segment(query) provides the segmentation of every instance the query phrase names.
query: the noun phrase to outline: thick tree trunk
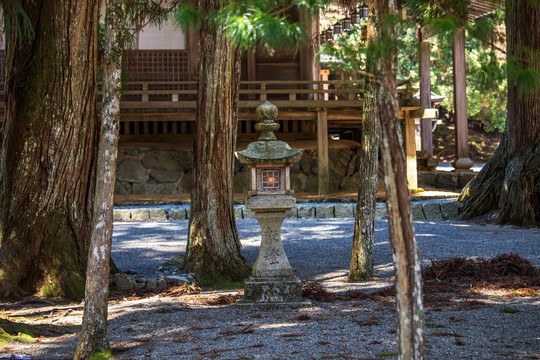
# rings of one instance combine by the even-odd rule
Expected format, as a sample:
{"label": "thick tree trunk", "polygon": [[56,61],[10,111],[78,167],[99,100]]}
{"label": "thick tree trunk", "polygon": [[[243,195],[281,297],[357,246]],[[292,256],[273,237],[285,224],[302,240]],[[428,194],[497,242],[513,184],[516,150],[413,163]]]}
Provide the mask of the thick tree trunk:
{"label": "thick tree trunk", "polygon": [[[18,39],[15,28],[7,28],[6,79],[6,117],[2,131],[2,149],[0,170],[0,297],[20,296],[21,290],[49,296],[83,297],[93,197],[93,163],[97,146],[95,101],[96,97],[97,19],[97,1],[66,0],[42,1],[20,3],[34,27],[35,35],[34,39]],[[20,18],[9,18],[9,25],[24,21]],[[4,11],[5,16],[11,16],[9,11]]]}
{"label": "thick tree trunk", "polygon": [[113,199],[116,174],[116,161],[118,150],[121,89],[121,73],[122,57],[125,46],[124,22],[126,17],[125,10],[125,2],[121,0],[108,0],[106,4],[103,68],[103,96],[102,121],[98,155],[96,166],[97,175],[93,227],[88,260],[84,311],[80,338],[75,356],[75,360],[89,359],[94,353],[107,353],[110,349],[107,337],[107,327],[109,276],[109,263],[111,250],[113,227]]}
{"label": "thick tree trunk", "polygon": [[424,355],[424,338],[423,334],[424,314],[422,299],[422,283],[419,258],[410,208],[408,188],[406,178],[405,160],[396,88],[397,44],[396,3],[392,0],[378,0],[376,3],[379,39],[378,46],[383,48],[375,62],[376,98],[376,113],[381,122],[381,146],[387,196],[387,206],[389,217],[389,233],[396,278],[396,290],[398,321],[398,359],[422,359]]}
{"label": "thick tree trunk", "polygon": [[[188,243],[185,259],[185,270],[195,272],[201,275],[216,278],[228,277],[239,281],[249,274],[241,253],[241,247],[235,221],[232,185],[237,125],[237,112],[240,71],[239,60],[239,50],[233,47],[222,30],[205,21],[199,32],[199,70],[198,105],[194,146],[193,176],[194,180],[192,196]],[[206,13],[215,9],[216,3],[210,0],[199,1],[199,11]]]}
{"label": "thick tree trunk", "polygon": [[[362,143],[362,157],[360,161],[360,169],[361,177],[356,211],[353,243],[349,273],[349,280],[354,281],[365,280],[373,277],[374,262],[373,257],[375,222],[374,224],[378,182],[378,167],[379,139],[378,120],[375,115],[374,102],[374,88],[372,79],[366,78],[365,98],[363,104]],[[368,20],[368,40],[370,44],[375,43],[377,36],[376,29],[372,16]],[[367,73],[373,73],[374,68],[372,62],[368,60]]]}
{"label": "thick tree trunk", "polygon": [[[526,226],[540,223],[540,87],[520,93],[521,79],[515,78],[516,71],[508,71],[508,99],[507,104],[508,114],[506,128],[499,148],[477,177],[463,189],[459,201],[462,208],[462,218],[472,218],[493,210],[499,210],[498,222]],[[507,46],[509,63],[515,63],[510,68],[521,69],[528,68],[540,74],[540,3],[526,0],[510,0],[505,3]]]}

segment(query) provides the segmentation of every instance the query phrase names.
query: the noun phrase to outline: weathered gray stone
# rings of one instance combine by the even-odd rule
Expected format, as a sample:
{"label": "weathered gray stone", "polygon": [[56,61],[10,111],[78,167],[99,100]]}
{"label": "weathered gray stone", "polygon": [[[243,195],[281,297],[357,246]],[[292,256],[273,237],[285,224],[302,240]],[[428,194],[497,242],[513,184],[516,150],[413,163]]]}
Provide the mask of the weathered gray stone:
{"label": "weathered gray stone", "polygon": [[118,273],[120,274],[115,274],[113,277],[113,282],[116,287],[120,290],[123,291],[132,290],[135,286],[135,281],[132,277],[122,273]]}
{"label": "weathered gray stone", "polygon": [[150,210],[142,208],[144,209],[132,209],[131,212],[131,220],[138,221],[143,221],[150,220],[150,216],[149,211]]}
{"label": "weathered gray stone", "polygon": [[143,166],[148,169],[165,169],[174,172],[178,172],[186,170],[182,164],[178,161],[178,153],[174,152],[157,150],[153,150],[145,153],[141,161]]}
{"label": "weathered gray stone", "polygon": [[156,168],[152,168],[151,171],[150,176],[158,182],[161,183],[173,183],[177,181],[181,178],[183,172],[166,169]]}
{"label": "weathered gray stone", "polygon": [[135,148],[123,148],[120,150],[128,156],[135,157],[136,157],[140,155],[140,153],[139,149]]}
{"label": "weathered gray stone", "polygon": [[375,213],[375,217],[380,219],[384,219],[388,218],[386,203],[376,203]]}
{"label": "weathered gray stone", "polygon": [[233,189],[234,193],[246,193],[249,189],[250,191],[250,179],[248,171],[240,171],[242,172],[237,172],[234,176],[233,185]]}
{"label": "weathered gray stone", "polygon": [[131,211],[127,209],[113,209],[113,220],[118,221],[130,221],[131,219]]}
{"label": "weathered gray stone", "polygon": [[304,151],[300,160],[298,164],[302,172],[307,175],[311,174],[314,162],[317,160],[312,157],[312,152],[310,151]]}
{"label": "weathered gray stone", "polygon": [[452,200],[454,201],[444,201],[440,202],[440,206],[443,218],[447,220],[456,218],[458,215],[458,205],[457,200]]}
{"label": "weathered gray stone", "polygon": [[314,216],[314,209],[313,205],[307,204],[302,204],[304,205],[299,205],[297,208],[297,214],[299,218],[309,218]]}
{"label": "weathered gray stone", "polygon": [[146,283],[146,288],[150,290],[153,290],[157,288],[157,284],[156,281],[149,279]]}
{"label": "weathered gray stone", "polygon": [[437,221],[444,220],[444,219],[442,215],[440,207],[438,202],[428,202],[430,203],[426,203],[422,204],[424,212],[424,214],[427,220],[433,221]]}
{"label": "weathered gray stone", "polygon": [[318,218],[333,218],[334,216],[334,205],[318,205],[315,211],[317,219]]}
{"label": "weathered gray stone", "polygon": [[184,275],[166,275],[168,276],[164,276],[164,278],[169,286],[175,286],[182,285],[186,283],[190,283],[189,279]]}
{"label": "weathered gray stone", "polygon": [[473,172],[462,172],[460,173],[459,174],[459,187],[462,188],[466,186],[468,182],[475,178],[477,174]]}
{"label": "weathered gray stone", "polygon": [[344,176],[339,187],[344,190],[354,191],[358,191],[360,185],[361,175],[359,171],[358,171],[349,176]]}
{"label": "weathered gray stone", "polygon": [[307,186],[308,176],[302,173],[298,173],[296,174],[292,174],[291,179],[291,188],[296,192],[302,192],[307,190]]}
{"label": "weathered gray stone", "polygon": [[309,175],[306,183],[306,187],[305,191],[310,192],[317,192],[318,190],[318,179],[317,175],[311,175],[310,177]]}
{"label": "weathered gray stone", "polygon": [[419,171],[418,174],[418,181],[420,186],[429,187],[434,187],[436,182],[436,173],[432,171]]}
{"label": "weathered gray stone", "polygon": [[296,276],[289,276],[285,277],[262,278],[250,277],[245,283],[245,301],[251,303],[269,303],[274,304],[276,303],[299,302],[303,301],[302,294],[302,283]]}
{"label": "weathered gray stone", "polygon": [[191,192],[193,188],[193,173],[190,171],[186,172],[185,172],[183,177],[178,188],[178,193],[184,194],[185,193],[191,193]]}
{"label": "weathered gray stone", "polygon": [[150,220],[155,221],[166,221],[167,219],[165,210],[162,208],[152,208],[150,209],[149,210],[149,214]]}
{"label": "weathered gray stone", "polygon": [[356,153],[353,153],[351,156],[346,172],[347,177],[348,176],[352,176],[357,170],[356,166],[358,157]]}
{"label": "weathered gray stone", "polygon": [[459,179],[458,174],[454,173],[444,172],[438,172],[436,175],[436,182],[435,186],[438,188],[451,190],[456,189],[459,187]]}
{"label": "weathered gray stone", "polygon": [[242,208],[238,207],[236,207],[234,208],[235,218],[238,219],[242,219]]}
{"label": "weathered gray stone", "polygon": [[354,205],[352,204],[336,204],[335,207],[335,211],[334,213],[336,218],[350,218],[354,217]]}
{"label": "weathered gray stone", "polygon": [[133,194],[142,194],[140,195],[148,194],[152,194],[156,195],[159,194],[163,195],[176,194],[178,193],[174,183],[146,183],[142,184],[138,183],[133,185]]}
{"label": "weathered gray stone", "polygon": [[127,158],[125,154],[122,150],[119,149],[117,153],[116,164],[116,168]]}
{"label": "weathered gray stone", "polygon": [[329,158],[333,160],[329,162],[330,190],[337,190],[341,182],[347,171],[352,153],[351,149],[345,148],[329,148]]}
{"label": "weathered gray stone", "polygon": [[125,195],[130,195],[132,192],[132,186],[131,184],[126,182],[122,182],[116,181],[115,184],[114,194]]}
{"label": "weathered gray stone", "polygon": [[179,209],[175,208],[173,209],[169,209],[168,212],[169,219],[176,220],[185,220],[187,217],[186,210],[184,209]]}
{"label": "weathered gray stone", "polygon": [[117,173],[116,177],[118,181],[122,182],[137,183],[143,183],[147,182],[150,178],[148,173],[139,160],[133,158],[129,158],[122,162],[118,167]]}
{"label": "weathered gray stone", "polygon": [[296,218],[297,216],[297,210],[296,206],[291,209],[287,211],[286,210],[285,216],[288,218]]}
{"label": "weathered gray stone", "polygon": [[413,215],[413,220],[427,220],[423,211],[422,204],[417,202],[412,202],[411,205],[411,211]]}
{"label": "weathered gray stone", "polygon": [[167,282],[163,277],[157,281],[156,286],[156,290],[162,290],[166,288],[167,288]]}
{"label": "weathered gray stone", "polygon": [[243,215],[243,219],[250,219],[255,218],[255,213],[252,211],[246,208],[244,208],[242,209]]}

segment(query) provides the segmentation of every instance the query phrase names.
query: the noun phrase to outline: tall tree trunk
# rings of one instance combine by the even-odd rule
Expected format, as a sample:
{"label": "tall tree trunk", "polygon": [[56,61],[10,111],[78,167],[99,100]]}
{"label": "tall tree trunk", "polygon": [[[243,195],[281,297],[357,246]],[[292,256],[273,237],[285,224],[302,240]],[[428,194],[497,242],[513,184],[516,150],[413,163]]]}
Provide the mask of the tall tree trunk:
{"label": "tall tree trunk", "polygon": [[21,295],[21,290],[49,296],[83,297],[93,198],[93,166],[97,145],[96,131],[97,127],[96,112],[97,0],[38,0],[20,2],[34,28],[35,38],[20,39],[13,25],[23,21],[21,14],[13,15],[9,10],[4,12],[10,26],[6,31],[6,116],[2,131],[2,149],[0,169],[0,298]]}
{"label": "tall tree trunk", "polygon": [[[354,281],[365,280],[373,277],[374,262],[373,257],[375,222],[375,211],[378,183],[378,169],[379,139],[378,120],[375,115],[374,100],[374,86],[371,78],[366,77],[365,97],[363,104],[362,139],[362,157],[360,161],[360,173],[362,174],[359,187],[353,239],[353,243],[349,273],[349,280]],[[368,18],[368,41],[371,45],[376,41],[377,31],[372,17]],[[372,61],[367,60],[367,73],[374,73],[374,68]],[[370,3],[370,15],[373,9],[373,3]]]}
{"label": "tall tree trunk", "polygon": [[503,138],[496,152],[477,177],[463,189],[459,199],[462,210],[461,218],[472,218],[493,210],[499,210],[498,219],[499,223],[508,223],[524,226],[540,224],[540,87],[519,93],[523,80],[516,77],[516,70],[529,68],[540,75],[540,1],[508,0],[505,7],[508,63],[509,63],[508,80],[507,122]]}
{"label": "tall tree trunk", "polygon": [[387,208],[389,216],[389,233],[396,278],[396,290],[398,321],[398,359],[422,359],[424,355],[424,339],[423,335],[424,317],[422,298],[422,283],[419,258],[410,208],[409,195],[406,179],[405,159],[396,87],[397,49],[397,8],[394,0],[377,0],[376,4],[378,33],[379,35],[375,63],[375,76],[376,116],[381,122],[381,146],[387,196]]}
{"label": "tall tree trunk", "polygon": [[[204,21],[199,32],[199,68],[198,103],[194,149],[193,174],[194,181],[193,186],[187,251],[185,258],[185,270],[214,278],[229,277],[239,281],[249,274],[241,254],[241,247],[235,221],[232,186],[237,125],[237,113],[240,66],[239,50],[231,45],[230,41],[225,37],[224,30]],[[219,6],[219,2],[205,0],[199,2],[199,11],[205,14],[215,10]]]}
{"label": "tall tree trunk", "polygon": [[75,360],[89,359],[94,353],[107,353],[110,349],[107,337],[107,325],[110,261],[113,227],[113,199],[116,174],[116,162],[118,149],[120,113],[122,57],[126,45],[125,22],[126,17],[124,0],[108,0],[106,4],[103,64],[103,92],[102,121],[98,155],[96,166],[97,175],[93,227],[88,260],[84,311],[80,338],[75,356]]}

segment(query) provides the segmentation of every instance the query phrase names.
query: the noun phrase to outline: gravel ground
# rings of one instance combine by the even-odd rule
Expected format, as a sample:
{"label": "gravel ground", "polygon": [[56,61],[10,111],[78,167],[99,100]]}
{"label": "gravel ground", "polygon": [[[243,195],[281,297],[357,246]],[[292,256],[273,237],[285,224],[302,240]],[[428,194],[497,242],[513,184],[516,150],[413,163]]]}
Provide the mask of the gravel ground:
{"label": "gravel ground", "polygon": [[[314,302],[312,308],[301,310],[278,310],[266,311],[229,306],[204,306],[181,302],[179,298],[154,296],[142,299],[113,301],[110,305],[109,338],[120,359],[323,359],[333,358],[354,359],[394,359],[396,318],[392,298],[340,301],[330,303]],[[469,303],[454,293],[453,305],[445,308],[428,308],[426,312],[426,359],[540,359],[540,297],[507,298],[488,292]],[[354,219],[286,219],[282,229],[284,247],[296,275],[303,281],[312,280],[322,281],[326,287],[337,293],[353,288],[371,292],[392,283],[393,272],[388,240],[387,221],[376,221],[375,256],[377,280],[361,283],[345,282],[349,261]],[[540,230],[510,227],[486,226],[460,222],[425,222],[414,222],[422,262],[454,256],[465,257],[474,256],[491,257],[503,253],[516,252],[540,267]],[[188,221],[170,221],[161,223],[140,222],[114,223],[113,258],[120,269],[153,274],[161,263],[185,250]],[[25,353],[36,359],[71,359],[78,339],[75,334],[42,339],[39,343],[0,348],[0,356]],[[79,324],[82,311],[81,303],[51,306],[43,303],[41,308],[20,309],[19,316],[70,312],[54,321],[59,328]],[[260,231],[256,220],[246,219],[237,222],[244,253],[249,263],[253,263],[257,255]],[[10,304],[0,304],[0,310],[8,309]]]}

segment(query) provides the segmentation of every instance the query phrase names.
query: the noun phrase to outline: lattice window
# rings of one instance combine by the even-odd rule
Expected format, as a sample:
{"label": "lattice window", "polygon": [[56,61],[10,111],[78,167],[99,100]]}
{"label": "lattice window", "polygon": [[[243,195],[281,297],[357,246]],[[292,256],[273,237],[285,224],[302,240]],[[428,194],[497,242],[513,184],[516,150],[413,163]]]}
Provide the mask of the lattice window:
{"label": "lattice window", "polygon": [[188,50],[134,50],[129,52],[125,58],[125,69],[127,69],[128,80],[134,82],[170,82],[185,81],[189,80]]}
{"label": "lattice window", "polygon": [[280,170],[272,169],[266,169],[262,170],[262,189],[272,190],[279,189],[280,187]]}

